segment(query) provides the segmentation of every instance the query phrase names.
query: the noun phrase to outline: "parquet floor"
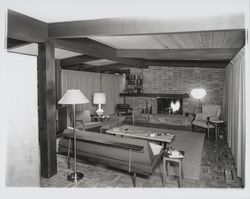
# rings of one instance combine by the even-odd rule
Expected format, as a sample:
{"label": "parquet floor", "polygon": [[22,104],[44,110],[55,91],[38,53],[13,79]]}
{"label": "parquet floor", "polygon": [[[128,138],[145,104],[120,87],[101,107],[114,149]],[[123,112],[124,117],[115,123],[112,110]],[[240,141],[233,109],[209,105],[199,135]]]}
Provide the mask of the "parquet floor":
{"label": "parquet floor", "polygon": [[[234,160],[231,151],[224,140],[215,141],[213,137],[209,138],[211,139],[205,138],[202,157],[200,173],[200,180],[183,179],[182,187],[191,188],[241,188],[241,182],[240,178],[236,177],[236,170],[234,164]],[[84,173],[84,178],[77,183],[72,183],[66,180],[67,172],[72,172],[67,169],[67,161],[66,156],[58,155],[57,165],[58,167],[58,173],[54,176],[48,179],[41,177],[40,184],[41,187],[109,187],[133,187],[131,176],[126,172],[107,167],[103,165],[93,162],[89,162],[81,160],[77,160],[77,167],[79,171]],[[151,176],[147,177],[141,176],[137,176],[137,187],[148,187],[146,188],[156,187],[163,188],[162,184],[161,165],[160,165]],[[178,187],[176,176],[170,176],[165,179],[166,184],[165,188],[172,187]],[[191,130],[184,127],[180,127],[184,130]],[[157,126],[160,128],[163,128],[162,124]],[[72,162],[71,169],[73,166],[73,160]],[[149,125],[152,127],[157,127],[152,125]],[[170,128],[177,128],[175,127],[167,127]]]}

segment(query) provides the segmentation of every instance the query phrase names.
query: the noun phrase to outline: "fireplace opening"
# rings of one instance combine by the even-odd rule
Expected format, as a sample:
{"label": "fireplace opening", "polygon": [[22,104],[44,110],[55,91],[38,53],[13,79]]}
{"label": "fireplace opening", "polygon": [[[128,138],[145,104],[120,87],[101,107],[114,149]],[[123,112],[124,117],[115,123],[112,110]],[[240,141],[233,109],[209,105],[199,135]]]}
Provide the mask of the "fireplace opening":
{"label": "fireplace opening", "polygon": [[183,99],[181,98],[157,98],[157,113],[160,114],[167,114],[182,115],[183,113]]}

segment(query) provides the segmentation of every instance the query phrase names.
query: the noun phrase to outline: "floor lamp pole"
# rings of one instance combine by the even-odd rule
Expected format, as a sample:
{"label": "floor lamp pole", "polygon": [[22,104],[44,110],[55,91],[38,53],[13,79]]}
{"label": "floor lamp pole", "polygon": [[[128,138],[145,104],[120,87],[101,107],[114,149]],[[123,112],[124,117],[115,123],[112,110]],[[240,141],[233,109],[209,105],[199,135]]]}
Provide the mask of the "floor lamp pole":
{"label": "floor lamp pole", "polygon": [[70,181],[74,181],[75,183],[81,179],[83,178],[84,174],[80,172],[77,172],[76,167],[77,163],[76,165],[76,147],[77,149],[76,144],[77,146],[76,137],[75,121],[75,104],[72,105],[73,111],[73,128],[74,144],[74,173],[72,173],[68,176],[68,180]]}

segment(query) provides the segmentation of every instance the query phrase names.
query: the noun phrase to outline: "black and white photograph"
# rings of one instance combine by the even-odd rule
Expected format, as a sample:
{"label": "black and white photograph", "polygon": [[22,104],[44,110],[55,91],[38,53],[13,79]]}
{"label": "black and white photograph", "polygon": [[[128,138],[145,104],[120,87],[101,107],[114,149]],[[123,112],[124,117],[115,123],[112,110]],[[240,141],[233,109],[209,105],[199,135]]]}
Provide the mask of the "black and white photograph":
{"label": "black and white photograph", "polygon": [[250,77],[249,58],[249,0],[126,0],[71,0],[45,0],[41,1],[21,0],[0,0],[0,29],[1,47],[0,60],[0,158],[0,198],[33,198],[58,197],[62,198],[77,197],[110,199],[115,198],[232,198],[249,199],[249,147],[250,139],[246,132],[250,130],[249,121],[249,81]]}

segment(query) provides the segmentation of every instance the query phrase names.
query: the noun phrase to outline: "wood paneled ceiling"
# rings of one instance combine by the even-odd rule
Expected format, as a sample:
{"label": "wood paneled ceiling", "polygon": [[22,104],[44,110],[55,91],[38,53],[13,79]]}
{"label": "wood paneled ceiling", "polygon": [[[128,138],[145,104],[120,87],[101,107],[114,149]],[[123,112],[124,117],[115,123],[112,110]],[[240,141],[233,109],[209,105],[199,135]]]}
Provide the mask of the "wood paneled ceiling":
{"label": "wood paneled ceiling", "polygon": [[[130,67],[144,68],[150,65],[152,66],[201,67],[209,67],[214,68],[225,67],[229,62],[245,44],[244,16],[240,15],[219,16],[191,20],[175,21],[167,19],[156,20],[136,18],[118,18],[83,21],[78,21],[55,23],[47,24],[43,22],[21,14],[14,11],[8,11],[8,47],[23,45],[27,45],[34,42],[43,42],[48,40],[54,43],[55,49],[64,49],[70,56],[59,57],[62,67],[66,69],[96,71],[97,66],[99,71],[115,71]],[[76,57],[72,52],[76,53]]]}
{"label": "wood paneled ceiling", "polygon": [[205,32],[179,33],[165,34],[143,35],[121,36],[117,36],[89,37],[89,38],[113,47],[117,49],[189,49],[220,48],[241,48],[244,44],[244,31],[233,30],[231,31],[213,31]]}

